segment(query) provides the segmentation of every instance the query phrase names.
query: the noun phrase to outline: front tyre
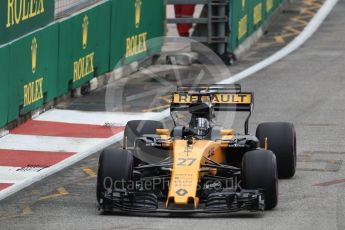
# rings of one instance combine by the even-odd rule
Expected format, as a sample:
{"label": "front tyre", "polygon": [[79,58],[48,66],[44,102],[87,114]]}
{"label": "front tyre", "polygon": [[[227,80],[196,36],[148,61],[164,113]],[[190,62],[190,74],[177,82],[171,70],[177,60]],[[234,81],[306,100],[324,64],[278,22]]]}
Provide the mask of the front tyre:
{"label": "front tyre", "polygon": [[273,209],[277,205],[278,201],[278,179],[277,172],[276,157],[271,151],[261,150],[262,149],[246,152],[242,160],[242,185],[244,189],[262,189],[264,194],[265,202],[265,210]]}
{"label": "front tyre", "polygon": [[96,193],[97,200],[99,204],[103,203],[103,206],[108,204],[105,198],[106,190],[113,189],[116,184],[120,186],[124,183],[114,183],[117,182],[122,182],[130,180],[133,178],[133,158],[132,154],[125,150],[112,147],[108,148],[104,149],[100,156],[99,161],[99,165],[97,178]]}

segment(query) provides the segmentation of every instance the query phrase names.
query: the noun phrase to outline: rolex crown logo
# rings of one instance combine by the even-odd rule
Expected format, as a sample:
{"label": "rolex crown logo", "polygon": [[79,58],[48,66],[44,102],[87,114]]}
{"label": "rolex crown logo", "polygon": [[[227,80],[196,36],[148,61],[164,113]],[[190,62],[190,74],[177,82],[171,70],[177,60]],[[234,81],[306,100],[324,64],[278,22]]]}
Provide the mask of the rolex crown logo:
{"label": "rolex crown logo", "polygon": [[142,0],[136,0],[135,5],[135,22],[136,28],[139,28],[140,27],[141,15],[141,10]]}
{"label": "rolex crown logo", "polygon": [[82,44],[84,50],[87,46],[88,40],[88,31],[89,21],[88,16],[85,15],[84,20],[83,18],[82,29]]}
{"label": "rolex crown logo", "polygon": [[32,65],[32,73],[35,73],[36,72],[37,62],[37,50],[38,46],[37,43],[37,39],[34,37],[32,41],[31,47]]}

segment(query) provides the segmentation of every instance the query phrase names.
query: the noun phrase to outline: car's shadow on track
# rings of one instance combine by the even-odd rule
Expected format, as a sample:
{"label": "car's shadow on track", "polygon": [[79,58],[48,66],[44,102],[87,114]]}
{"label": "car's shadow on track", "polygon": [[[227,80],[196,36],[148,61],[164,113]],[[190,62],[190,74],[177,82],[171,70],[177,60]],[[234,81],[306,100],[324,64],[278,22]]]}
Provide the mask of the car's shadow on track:
{"label": "car's shadow on track", "polygon": [[171,214],[161,213],[131,213],[125,212],[115,211],[113,212],[100,212],[98,213],[102,216],[112,216],[133,217],[142,217],[163,218],[199,218],[204,219],[213,218],[211,219],[217,218],[221,218],[219,219],[226,218],[240,219],[249,218],[249,219],[256,218],[263,218],[265,214],[263,213],[265,212],[243,212],[231,213],[213,214],[189,213],[191,214],[185,213],[181,213],[179,214],[175,213]]}

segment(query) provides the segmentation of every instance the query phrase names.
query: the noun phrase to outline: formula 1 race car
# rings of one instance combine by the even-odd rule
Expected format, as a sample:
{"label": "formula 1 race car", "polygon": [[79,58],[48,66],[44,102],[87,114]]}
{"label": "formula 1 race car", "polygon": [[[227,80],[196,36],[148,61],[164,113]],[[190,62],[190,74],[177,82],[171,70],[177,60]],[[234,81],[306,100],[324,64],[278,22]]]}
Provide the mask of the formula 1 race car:
{"label": "formula 1 race car", "polygon": [[[253,93],[242,92],[240,85],[216,85],[188,85],[180,86],[172,95],[170,111],[175,123],[171,130],[164,128],[162,123],[158,121],[148,121],[134,120],[127,123],[124,133],[124,149],[109,147],[102,152],[100,157],[97,181],[97,198],[101,211],[117,211],[151,213],[227,213],[243,210],[254,211],[268,210],[274,208],[278,202],[278,178],[290,178],[294,176],[296,167],[296,135],[293,123],[273,122],[259,124],[255,135],[248,135],[248,123],[253,107]],[[224,113],[228,111],[233,112],[239,111],[248,112],[245,122],[244,135],[237,134],[233,129],[225,129],[216,125],[214,121],[215,113]],[[187,124],[183,126],[177,125],[175,113],[185,112],[190,115]]]}

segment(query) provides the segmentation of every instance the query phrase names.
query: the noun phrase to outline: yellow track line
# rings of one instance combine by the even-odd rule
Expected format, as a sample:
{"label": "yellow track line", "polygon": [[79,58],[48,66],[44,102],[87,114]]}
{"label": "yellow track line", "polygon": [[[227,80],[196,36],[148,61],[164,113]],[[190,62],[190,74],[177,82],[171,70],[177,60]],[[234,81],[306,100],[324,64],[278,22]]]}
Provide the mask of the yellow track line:
{"label": "yellow track line", "polygon": [[285,41],[283,37],[284,36],[275,36],[274,38],[276,42],[276,43],[281,44],[285,43]]}
{"label": "yellow track line", "polygon": [[69,194],[65,188],[64,187],[60,187],[57,189],[58,193],[46,196],[44,196],[40,198],[39,197],[39,201],[46,200],[62,196],[70,195]]}
{"label": "yellow track line", "polygon": [[83,171],[88,175],[91,177],[96,177],[97,175],[92,169],[88,168],[83,168]]}
{"label": "yellow track line", "polygon": [[29,215],[33,213],[33,212],[29,205],[26,205],[23,209],[21,215],[22,216]]}

